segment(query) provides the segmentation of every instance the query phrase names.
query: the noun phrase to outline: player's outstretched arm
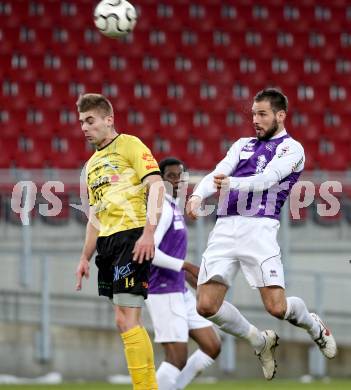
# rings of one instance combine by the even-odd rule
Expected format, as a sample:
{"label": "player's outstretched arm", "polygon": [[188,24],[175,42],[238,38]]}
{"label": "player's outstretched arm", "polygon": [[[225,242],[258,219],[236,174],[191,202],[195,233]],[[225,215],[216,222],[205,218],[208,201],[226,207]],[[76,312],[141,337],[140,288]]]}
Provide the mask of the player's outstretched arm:
{"label": "player's outstretched arm", "polygon": [[86,231],[85,241],[78,265],[76,271],[76,289],[77,291],[81,290],[82,286],[82,280],[84,276],[87,280],[89,277],[89,262],[91,258],[95,251],[96,247],[97,238],[99,234],[98,223],[95,217],[95,211],[92,206],[89,211],[89,219],[87,224]]}

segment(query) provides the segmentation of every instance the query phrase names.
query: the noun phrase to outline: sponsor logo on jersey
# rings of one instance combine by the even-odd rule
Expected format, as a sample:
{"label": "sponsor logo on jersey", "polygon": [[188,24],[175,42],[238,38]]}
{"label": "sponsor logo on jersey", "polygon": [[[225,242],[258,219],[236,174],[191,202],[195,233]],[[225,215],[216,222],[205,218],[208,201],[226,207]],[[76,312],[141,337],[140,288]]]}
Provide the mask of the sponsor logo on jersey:
{"label": "sponsor logo on jersey", "polygon": [[297,162],[294,164],[293,164],[292,168],[292,172],[296,171],[300,166],[301,165],[303,161],[303,157],[301,157],[301,159]]}
{"label": "sponsor logo on jersey", "polygon": [[100,177],[91,184],[90,187],[93,191],[100,187],[109,183],[110,183],[110,176],[103,176],[101,177]]}
{"label": "sponsor logo on jersey", "polygon": [[147,152],[143,153],[142,158],[144,160],[150,162],[154,162],[155,160],[152,154],[150,153],[145,153]]}
{"label": "sponsor logo on jersey", "polygon": [[254,147],[256,142],[254,141],[256,140],[253,140],[251,141],[242,148],[243,151],[252,151],[252,150]]}
{"label": "sponsor logo on jersey", "polygon": [[247,151],[241,151],[240,154],[239,158],[241,159],[239,160],[245,160],[250,158],[254,153],[255,152]]}
{"label": "sponsor logo on jersey", "polygon": [[110,178],[110,182],[113,183],[117,183],[115,182],[119,181],[119,175],[112,175]]}
{"label": "sponsor logo on jersey", "polygon": [[150,165],[146,165],[146,169],[149,170],[153,169],[158,168],[158,165],[157,164],[154,164]]}
{"label": "sponsor logo on jersey", "polygon": [[278,158],[280,158],[286,154],[289,150],[289,146],[285,146],[282,148],[281,149],[277,155]]}
{"label": "sponsor logo on jersey", "polygon": [[276,146],[275,144],[271,143],[267,143],[265,146],[266,149],[272,152],[273,151],[275,150]]}
{"label": "sponsor logo on jersey", "polygon": [[101,159],[103,163],[103,167],[106,168],[112,168],[113,170],[117,170],[118,168],[119,167],[115,164],[114,166],[114,162],[110,161],[107,157],[105,157]]}

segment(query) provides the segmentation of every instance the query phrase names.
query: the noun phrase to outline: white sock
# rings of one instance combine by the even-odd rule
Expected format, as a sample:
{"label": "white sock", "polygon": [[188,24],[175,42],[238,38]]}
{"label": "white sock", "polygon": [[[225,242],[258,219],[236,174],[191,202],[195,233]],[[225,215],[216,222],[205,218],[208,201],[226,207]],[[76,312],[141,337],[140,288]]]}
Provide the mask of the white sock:
{"label": "white sock", "polygon": [[188,358],[186,365],[182,370],[179,375],[177,379],[177,385],[176,389],[181,390],[185,388],[192,380],[208,367],[213,364],[214,360],[209,356],[202,351],[198,349]]}
{"label": "white sock", "polygon": [[178,378],[180,374],[180,370],[178,368],[171,364],[167,362],[162,362],[158,369],[156,373],[157,381],[159,390],[172,390],[176,389],[177,378]]}
{"label": "white sock", "polygon": [[244,316],[240,313],[238,309],[228,302],[224,301],[217,313],[210,317],[207,318],[214,323],[219,326],[219,328],[225,332],[238,337],[243,338],[249,341],[256,351],[260,351],[265,345],[265,340],[262,334],[254,325],[250,324]]}
{"label": "white sock", "polygon": [[304,302],[301,298],[295,297],[287,297],[287,310],[284,319],[288,321],[295,326],[300,327],[306,329],[313,339],[319,338],[320,333],[320,328],[319,324],[315,321],[308,311],[306,306]]}

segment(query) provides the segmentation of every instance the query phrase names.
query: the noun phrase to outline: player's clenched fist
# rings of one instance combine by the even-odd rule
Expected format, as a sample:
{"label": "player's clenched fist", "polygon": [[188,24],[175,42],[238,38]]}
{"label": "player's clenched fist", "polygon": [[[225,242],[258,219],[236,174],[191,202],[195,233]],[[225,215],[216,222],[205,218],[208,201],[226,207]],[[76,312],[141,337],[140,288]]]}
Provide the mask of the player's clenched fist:
{"label": "player's clenched fist", "polygon": [[202,200],[200,196],[194,195],[192,195],[189,199],[186,206],[186,212],[189,218],[194,220],[197,219],[198,215],[198,210],[200,209]]}

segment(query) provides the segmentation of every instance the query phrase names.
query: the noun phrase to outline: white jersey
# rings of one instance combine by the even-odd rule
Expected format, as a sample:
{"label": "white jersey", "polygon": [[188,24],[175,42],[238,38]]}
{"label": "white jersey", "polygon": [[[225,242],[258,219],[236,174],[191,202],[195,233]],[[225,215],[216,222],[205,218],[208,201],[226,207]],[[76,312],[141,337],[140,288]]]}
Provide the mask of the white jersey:
{"label": "white jersey", "polygon": [[[287,134],[285,130],[266,141],[261,141],[256,138],[242,138],[233,144],[226,156],[216,167],[217,168],[203,179],[193,194],[205,198],[216,192],[213,183],[213,177],[217,174],[223,174],[230,177],[230,193],[224,204],[219,204],[219,216],[232,215],[243,215],[261,217],[279,218],[281,208],[290,192],[292,187],[298,179],[304,167],[305,156],[302,145]],[[250,213],[245,212],[250,208]]]}

